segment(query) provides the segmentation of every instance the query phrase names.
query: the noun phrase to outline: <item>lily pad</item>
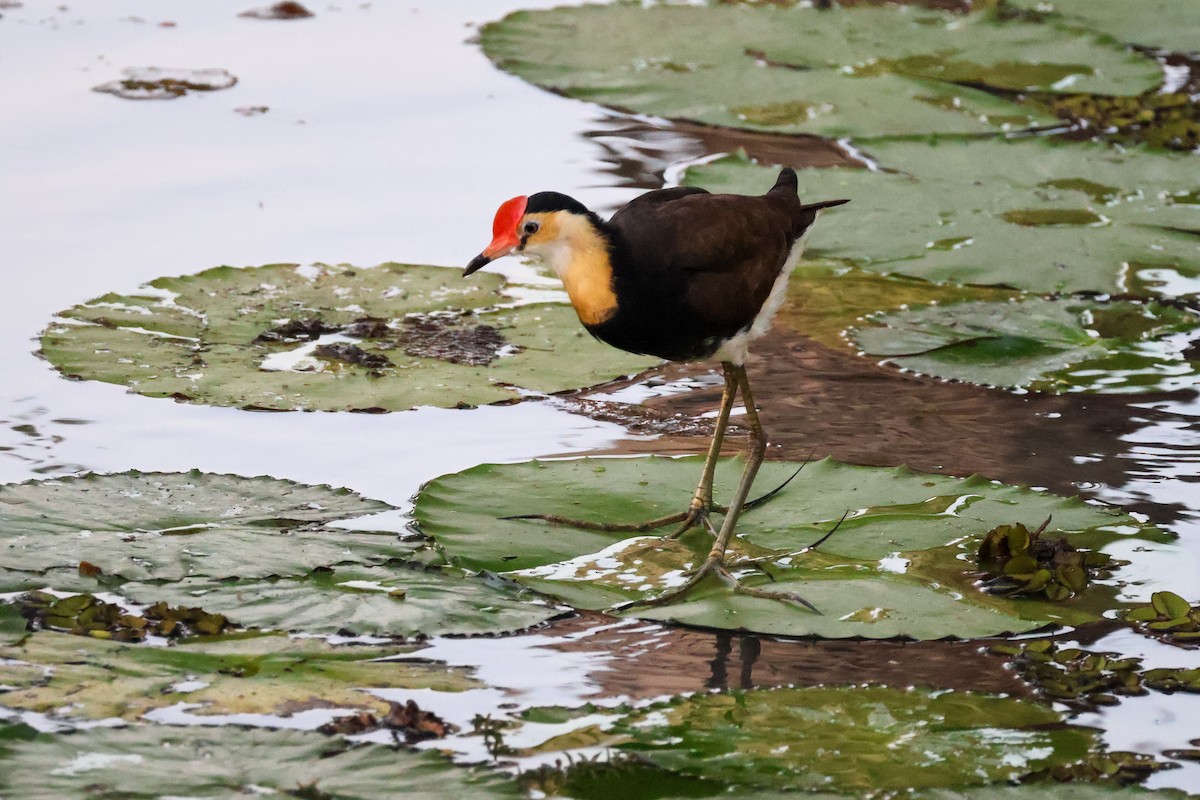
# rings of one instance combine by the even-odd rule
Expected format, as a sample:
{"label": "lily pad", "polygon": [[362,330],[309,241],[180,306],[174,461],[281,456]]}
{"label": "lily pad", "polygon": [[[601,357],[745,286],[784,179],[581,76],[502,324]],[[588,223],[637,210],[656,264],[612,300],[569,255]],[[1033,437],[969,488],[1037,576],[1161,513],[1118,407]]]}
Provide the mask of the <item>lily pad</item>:
{"label": "lily pad", "polygon": [[969,302],[915,308],[872,317],[850,334],[866,356],[882,357],[889,363],[914,372],[973,383],[1054,393],[1079,392],[1125,393],[1172,390],[1200,386],[1200,362],[1193,357],[1195,339],[1200,338],[1200,314],[1160,303],[1104,302],[1074,298],[1050,299],[1031,298],[1016,302]]}
{"label": "lily pad", "polygon": [[455,767],[437,754],[375,745],[352,746],[342,740],[296,731],[245,730],[231,727],[176,728],[142,725],[116,729],[95,729],[13,742],[0,777],[0,792],[8,796],[39,800],[73,798],[118,797],[138,800],[169,797],[212,798],[264,794],[327,798],[331,800],[368,800],[400,796],[417,800],[451,797],[518,798],[522,796],[513,779],[481,769]]}
{"label": "lily pad", "polygon": [[776,788],[862,792],[973,786],[1014,780],[1033,770],[1074,761],[1088,754],[1096,742],[1095,731],[1061,725],[1063,716],[1043,706],[1007,698],[966,693],[861,686],[766,690],[695,696],[637,712],[614,728],[614,733],[629,737],[618,748],[676,772],[740,784]]}
{"label": "lily pad", "polygon": [[42,354],[67,376],[125,385],[138,394],[208,404],[278,410],[404,410],[421,405],[451,407],[520,399],[520,389],[547,392],[579,388],[644,370],[657,360],[631,355],[599,343],[585,333],[569,305],[543,304],[498,309],[509,300],[497,275],[477,275],[464,281],[457,271],[436,267],[389,264],[368,268],[284,265],[239,269],[225,266],[189,276],[157,279],[131,295],[108,294],[68,310],[42,334]]}
{"label": "lily pad", "polygon": [[979,89],[1064,89],[1122,94],[1152,90],[1162,79],[1156,64],[1103,37],[1050,24],[980,14],[962,15],[908,5],[820,9],[773,5],[668,5],[616,4],[518,12],[483,28],[481,39],[485,53],[504,69],[554,92],[635,112],[754,130],[839,136],[996,131],[1052,121],[1039,113]]}
{"label": "lily pad", "polygon": [[167,584],[129,583],[120,592],[136,601],[203,606],[206,611],[222,613],[239,625],[321,634],[344,633],[397,636],[495,633],[527,628],[559,614],[559,609],[529,597],[519,598],[511,587],[460,574],[455,569],[390,566],[319,569],[305,576],[224,581],[193,577]]}
{"label": "lily pad", "polygon": [[[1022,522],[1032,527],[1052,516],[1047,536],[1063,536],[1075,547],[1091,551],[1134,537],[1149,551],[1171,537],[1117,510],[979,478],[961,479],[890,469],[849,466],[828,459],[809,464],[781,494],[743,515],[731,553],[731,568],[747,584],[770,590],[798,592],[824,612],[819,615],[772,600],[732,594],[720,582],[703,583],[682,602],[659,608],[635,608],[623,612],[632,616],[773,634],[881,638],[904,636],[915,638],[974,637],[1034,629],[1050,623],[1075,624],[1095,619],[1116,605],[1116,586],[1098,581],[1066,603],[989,595],[976,584],[975,554],[983,537],[998,525]],[[642,521],[683,510],[698,478],[702,461],[694,458],[590,459],[479,466],[429,482],[418,497],[414,514],[421,529],[439,542],[451,560],[465,567],[495,571],[580,608],[599,609],[658,593],[681,580],[684,570],[699,565],[712,543],[707,534],[696,530],[678,540],[587,530],[533,520],[504,520],[499,517],[534,513],[613,523]],[[759,488],[781,484],[800,465],[769,461],[760,471]],[[723,462],[718,471],[717,498],[728,497],[741,470],[738,463]],[[849,515],[835,534],[815,551],[804,552],[848,511]]]}
{"label": "lily pad", "polygon": [[[943,138],[862,141],[859,146],[889,172],[843,168],[802,170],[799,180],[806,200],[849,197],[853,213],[831,214],[816,224],[809,248],[814,254],[845,261],[876,272],[897,273],[929,280],[1008,287],[1046,293],[1087,291],[1176,297],[1200,295],[1200,204],[1182,202],[1200,189],[1192,155],[1135,148],[1120,150],[1103,144],[1059,142],[1039,137],[1020,139],[977,139]],[[687,170],[684,183],[718,191],[757,193],[772,182],[778,169],[753,164],[743,156],[732,156]]]}
{"label": "lily pad", "polygon": [[386,714],[389,703],[363,690],[374,688],[432,689],[444,692],[463,691],[476,686],[463,671],[417,662],[383,661],[378,659],[406,652],[402,647],[332,646],[320,640],[272,635],[247,635],[161,647],[126,644],[43,630],[30,636],[17,645],[0,647],[0,683],[10,688],[0,695],[0,707],[50,713],[69,707],[71,716],[98,719],[121,718],[133,721],[154,710],[187,703],[193,716],[247,714],[288,716],[311,709],[359,709]]}
{"label": "lily pad", "polygon": [[318,567],[344,563],[371,565],[407,556],[416,545],[401,542],[394,533],[344,530],[329,524],[391,509],[386,504],[327,486],[308,486],[266,477],[252,478],[201,473],[130,473],[73,477],[0,486],[0,553],[8,570],[34,574],[54,570],[76,570],[82,561],[99,568],[102,574],[132,580],[177,580],[187,577],[257,577],[305,574]]}
{"label": "lily pad", "polygon": [[1118,40],[1143,46],[1178,52],[1200,52],[1200,41],[1195,33],[1200,29],[1200,7],[1192,0],[1079,0],[1007,0],[1012,7],[1032,10],[1068,24],[1102,32]]}

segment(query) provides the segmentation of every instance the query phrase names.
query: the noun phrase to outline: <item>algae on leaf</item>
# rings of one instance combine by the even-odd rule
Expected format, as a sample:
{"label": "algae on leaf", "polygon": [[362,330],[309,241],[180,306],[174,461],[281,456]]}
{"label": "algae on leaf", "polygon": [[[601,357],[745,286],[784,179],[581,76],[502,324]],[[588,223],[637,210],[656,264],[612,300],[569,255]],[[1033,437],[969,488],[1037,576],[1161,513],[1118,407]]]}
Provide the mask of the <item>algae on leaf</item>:
{"label": "algae on leaf", "polygon": [[1072,762],[1086,756],[1097,742],[1095,731],[1062,725],[1062,714],[1031,702],[971,693],[856,686],[765,690],[697,695],[636,711],[613,728],[613,733],[628,738],[615,747],[673,771],[735,784],[769,788],[858,792],[922,790],[940,787],[964,788],[1014,780],[1039,768]]}
{"label": "algae on leaf", "polygon": [[66,798],[120,797],[136,800],[168,797],[211,798],[264,794],[344,800],[371,800],[400,796],[412,800],[441,800],[448,797],[522,798],[517,783],[507,776],[476,768],[456,767],[438,754],[379,745],[356,745],[312,733],[219,727],[187,728],[138,725],[116,729],[94,729],[62,735],[44,735],[11,743],[11,752],[0,771],[0,794],[30,800],[62,800]]}
{"label": "algae on leaf", "polygon": [[287,716],[312,709],[364,709],[386,714],[388,703],[364,690],[375,688],[410,688],[454,692],[476,687],[463,672],[439,665],[380,660],[406,652],[404,646],[332,646],[319,639],[245,633],[235,636],[172,644],[169,648],[135,645],[43,630],[14,645],[0,648],[0,681],[10,689],[0,695],[0,707],[51,714],[69,706],[72,716],[93,719],[121,718],[133,721],[152,711],[185,704],[192,716],[247,714]]}
{"label": "algae on leaf", "polygon": [[[1095,551],[1133,536],[1148,553],[1171,537],[1114,509],[976,478],[960,479],[889,469],[850,466],[828,460],[807,464],[798,477],[769,502],[742,515],[730,553],[729,568],[747,584],[764,589],[799,593],[823,611],[821,615],[776,601],[733,594],[718,580],[702,584],[684,600],[664,607],[629,609],[629,616],[772,634],[883,638],[898,636],[927,639],[955,636],[967,638],[1030,630],[1052,623],[1077,624],[1096,619],[1119,604],[1113,582],[1096,582],[1066,603],[991,595],[981,589],[974,555],[984,535],[1001,524],[1023,523],[1035,527],[1050,515],[1054,519],[1046,535],[1063,536],[1076,548]],[[419,494],[414,514],[423,532],[436,538],[452,561],[469,568],[495,571],[579,608],[602,609],[660,592],[682,580],[685,570],[699,566],[712,543],[709,535],[697,530],[677,540],[663,538],[667,528],[648,535],[602,532],[504,516],[537,513],[604,522],[640,522],[684,509],[700,472],[699,458],[589,459],[482,466],[430,481]],[[759,473],[759,492],[782,482],[800,465],[768,461]],[[728,496],[741,465],[723,462],[718,471],[717,502]],[[849,511],[836,533],[814,550],[806,550]]]}
{"label": "algae on leaf", "polygon": [[1038,90],[1133,94],[1157,87],[1161,77],[1155,62],[1095,33],[984,13],[964,15],[907,5],[861,6],[821,10],[810,7],[615,4],[517,12],[482,29],[483,51],[502,68],[551,91],[639,113],[770,132],[846,136],[989,132],[1053,122],[1052,118],[984,90]]}
{"label": "algae on leaf", "polygon": [[275,410],[403,410],[422,405],[451,407],[520,399],[521,390],[548,392],[584,387],[641,371],[658,361],[628,354],[597,342],[583,331],[573,310],[566,304],[540,304],[508,308],[501,278],[483,273],[464,281],[458,271],[438,267],[386,264],[371,269],[281,264],[254,268],[218,267],[195,275],[158,279],[132,295],[108,294],[68,310],[42,334],[41,351],[65,376],[126,385],[135,393],[198,403]]}
{"label": "algae on leaf", "polygon": [[374,514],[392,507],[343,489],[303,485],[284,480],[200,473],[144,473],[134,472],[106,475],[93,474],[0,486],[0,551],[7,569],[2,581],[12,584],[24,572],[33,583],[38,572],[76,569],[82,561],[99,568],[103,575],[128,580],[178,580],[190,575],[217,578],[304,574],[318,567],[342,563],[375,564],[410,554],[415,545],[403,542],[393,533],[332,528],[328,523]]}
{"label": "algae on leaf", "polygon": [[870,317],[850,333],[864,353],[914,372],[980,384],[1053,393],[1084,391],[1110,393],[1165,391],[1200,386],[1200,362],[1188,354],[1200,332],[1200,315],[1158,303],[1110,302],[1069,298],[1056,299],[1027,298],[1018,302],[965,302],[916,308]]}
{"label": "algae on leaf", "polygon": [[386,636],[491,634],[528,628],[561,613],[555,607],[527,596],[521,599],[513,588],[450,568],[410,568],[396,563],[377,567],[352,566],[320,569],[298,577],[231,580],[189,578],[166,584],[130,583],[121,588],[121,593],[140,603],[159,601],[202,605],[207,611],[224,613],[234,622],[243,626],[321,634],[347,633]]}
{"label": "algae on leaf", "polygon": [[[815,226],[809,248],[814,255],[846,261],[875,272],[900,274],[938,281],[1007,287],[1038,292],[1093,292],[1169,296],[1200,296],[1200,205],[1179,201],[1200,189],[1193,155],[1086,143],[1062,143],[1042,137],[1019,139],[930,138],[861,140],[857,145],[886,171],[843,168],[802,170],[798,179],[805,202],[845,196],[853,201],[846,210],[824,215]],[[779,169],[756,165],[743,156],[731,156],[687,170],[684,183],[719,192],[753,193],[770,184]]]}

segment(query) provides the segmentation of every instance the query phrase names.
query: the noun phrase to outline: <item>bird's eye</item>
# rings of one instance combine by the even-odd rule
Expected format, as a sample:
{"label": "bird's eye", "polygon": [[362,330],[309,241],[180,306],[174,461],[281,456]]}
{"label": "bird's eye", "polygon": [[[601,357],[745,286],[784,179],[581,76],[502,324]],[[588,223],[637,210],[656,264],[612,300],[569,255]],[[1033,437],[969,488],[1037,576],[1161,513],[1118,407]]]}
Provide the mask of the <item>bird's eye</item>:
{"label": "bird's eye", "polygon": [[528,236],[537,232],[540,227],[539,223],[535,221],[527,221],[523,227],[523,233]]}

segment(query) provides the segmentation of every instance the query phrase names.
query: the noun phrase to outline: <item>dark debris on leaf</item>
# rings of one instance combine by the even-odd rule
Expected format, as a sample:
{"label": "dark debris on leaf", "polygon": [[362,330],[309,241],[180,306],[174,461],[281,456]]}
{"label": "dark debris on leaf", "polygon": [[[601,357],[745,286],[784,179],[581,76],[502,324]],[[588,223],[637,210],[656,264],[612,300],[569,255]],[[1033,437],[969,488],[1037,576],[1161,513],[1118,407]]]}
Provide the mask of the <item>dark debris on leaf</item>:
{"label": "dark debris on leaf", "polygon": [[358,735],[383,728],[393,731],[408,744],[444,737],[458,729],[433,713],[420,708],[415,701],[409,700],[405,703],[390,702],[389,712],[381,719],[370,713],[366,712],[338,717],[319,727],[319,731],[327,735]]}
{"label": "dark debris on leaf", "polygon": [[381,354],[369,352],[356,345],[348,343],[331,343],[317,346],[313,351],[315,356],[322,358],[366,367],[370,369],[378,369],[393,365],[389,359]]}
{"label": "dark debris on leaf", "polygon": [[261,333],[254,339],[252,343],[288,343],[300,341],[312,341],[323,335],[340,331],[339,327],[330,325],[319,319],[293,319]]}
{"label": "dark debris on leaf", "polygon": [[493,362],[504,348],[509,347],[512,352],[519,352],[519,348],[510,345],[506,338],[494,327],[489,325],[461,325],[459,320],[446,315],[423,315],[407,317],[398,333],[399,343],[409,356],[433,358],[468,366],[487,366]]}
{"label": "dark debris on leaf", "polygon": [[391,336],[392,330],[385,319],[370,316],[357,319],[341,330],[346,335],[361,339],[377,339]]}
{"label": "dark debris on leaf", "polygon": [[50,628],[95,638],[134,642],[142,641],[150,634],[174,639],[194,635],[213,636],[238,628],[222,614],[211,614],[198,607],[171,607],[162,601],[146,608],[142,615],[128,613],[121,606],[101,600],[89,594],[81,594],[60,598],[45,592],[36,591],[21,595],[16,602],[32,627]]}

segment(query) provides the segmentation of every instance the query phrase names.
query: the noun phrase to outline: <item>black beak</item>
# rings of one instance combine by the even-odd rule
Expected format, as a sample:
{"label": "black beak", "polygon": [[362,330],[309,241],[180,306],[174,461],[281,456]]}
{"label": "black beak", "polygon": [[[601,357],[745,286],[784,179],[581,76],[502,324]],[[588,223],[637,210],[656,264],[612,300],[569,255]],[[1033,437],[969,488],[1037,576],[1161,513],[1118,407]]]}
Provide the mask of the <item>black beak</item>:
{"label": "black beak", "polygon": [[492,261],[492,259],[481,254],[473,259],[463,271],[463,277],[468,276],[485,266]]}

